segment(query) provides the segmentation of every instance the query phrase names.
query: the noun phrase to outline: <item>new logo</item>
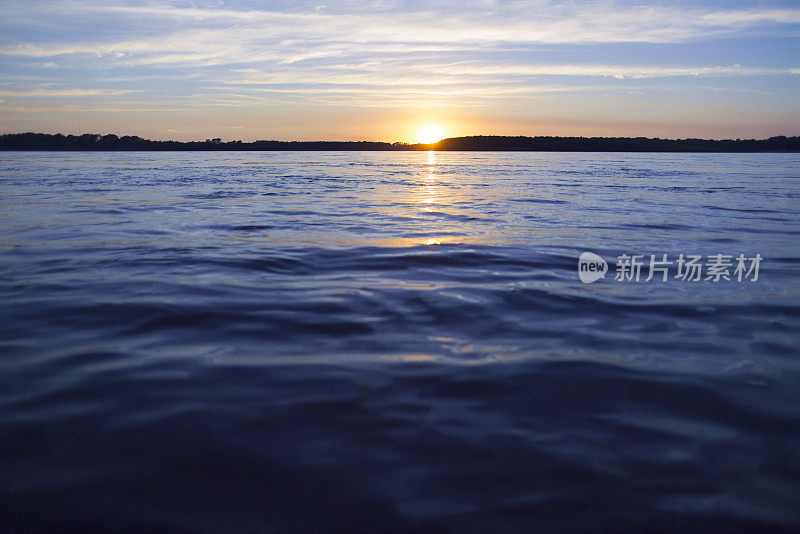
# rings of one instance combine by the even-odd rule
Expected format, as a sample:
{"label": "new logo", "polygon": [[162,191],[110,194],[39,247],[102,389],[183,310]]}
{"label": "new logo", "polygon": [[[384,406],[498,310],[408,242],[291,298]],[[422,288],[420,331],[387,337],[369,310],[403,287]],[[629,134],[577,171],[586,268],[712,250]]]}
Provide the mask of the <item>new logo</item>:
{"label": "new logo", "polygon": [[596,254],[587,251],[582,253],[579,258],[578,267],[578,272],[580,280],[584,283],[592,283],[604,277],[608,270],[608,266],[605,260]]}

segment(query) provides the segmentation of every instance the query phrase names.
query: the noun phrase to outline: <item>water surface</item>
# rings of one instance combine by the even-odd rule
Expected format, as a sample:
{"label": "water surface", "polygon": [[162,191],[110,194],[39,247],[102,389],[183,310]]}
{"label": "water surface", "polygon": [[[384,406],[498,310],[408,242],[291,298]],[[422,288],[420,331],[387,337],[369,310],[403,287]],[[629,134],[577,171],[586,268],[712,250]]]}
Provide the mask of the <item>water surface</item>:
{"label": "water surface", "polygon": [[[532,528],[584,531],[669,528],[788,529],[798,525],[800,389],[800,156],[793,154],[369,153],[58,153],[0,152],[0,486],[6,521],[12,528],[56,526],[86,530],[303,531],[413,530],[527,532]],[[616,282],[615,261],[622,254],[762,255],[758,280]],[[577,278],[578,255],[593,251],[611,263],[608,277],[588,286]]]}

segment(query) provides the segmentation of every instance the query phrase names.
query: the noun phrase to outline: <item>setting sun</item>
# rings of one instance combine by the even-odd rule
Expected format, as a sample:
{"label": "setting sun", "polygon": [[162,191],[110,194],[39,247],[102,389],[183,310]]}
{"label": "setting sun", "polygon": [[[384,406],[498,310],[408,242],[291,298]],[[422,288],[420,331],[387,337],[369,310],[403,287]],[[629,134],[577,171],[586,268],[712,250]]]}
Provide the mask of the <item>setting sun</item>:
{"label": "setting sun", "polygon": [[417,142],[426,144],[435,143],[445,137],[445,132],[443,128],[436,124],[427,124],[418,130],[417,138]]}

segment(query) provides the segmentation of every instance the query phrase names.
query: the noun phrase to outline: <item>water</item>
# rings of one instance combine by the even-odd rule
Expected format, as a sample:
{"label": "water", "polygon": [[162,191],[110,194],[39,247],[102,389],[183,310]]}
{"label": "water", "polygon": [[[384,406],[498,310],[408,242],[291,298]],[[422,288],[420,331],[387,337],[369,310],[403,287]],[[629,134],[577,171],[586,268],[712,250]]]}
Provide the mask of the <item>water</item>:
{"label": "water", "polygon": [[[800,398],[800,156],[790,154],[331,153],[14,153],[0,153],[0,503],[6,530],[67,528],[83,531],[463,531],[482,532],[672,530],[789,530],[798,525]],[[621,254],[727,254],[762,255],[758,281],[614,281]],[[592,285],[579,282],[577,256],[590,250],[610,262],[610,274]]]}

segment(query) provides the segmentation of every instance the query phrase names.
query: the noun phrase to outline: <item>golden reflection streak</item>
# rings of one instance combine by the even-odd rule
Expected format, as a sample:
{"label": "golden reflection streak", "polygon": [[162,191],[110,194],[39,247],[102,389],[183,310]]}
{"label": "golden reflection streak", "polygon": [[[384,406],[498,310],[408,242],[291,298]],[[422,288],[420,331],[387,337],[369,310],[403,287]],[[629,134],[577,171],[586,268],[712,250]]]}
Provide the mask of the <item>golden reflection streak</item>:
{"label": "golden reflection streak", "polygon": [[427,217],[426,215],[441,211],[446,211],[462,198],[461,191],[442,180],[437,163],[441,158],[434,150],[419,154],[413,163],[417,166],[411,187],[405,187],[390,197],[382,197],[378,202],[393,206],[381,212],[393,216],[413,217],[419,220],[412,230],[417,235],[413,237],[398,237],[382,239],[376,242],[379,246],[406,247],[433,245],[447,245],[461,243],[450,238],[435,237],[437,232],[452,232],[453,223],[444,222],[436,217]]}
{"label": "golden reflection streak", "polygon": [[[427,172],[424,189],[427,196],[423,201],[426,204],[432,204],[436,203],[436,196],[437,190],[435,185],[436,181],[435,151],[428,151],[427,164],[428,162]],[[430,212],[433,210],[429,207],[425,207],[424,211]]]}
{"label": "golden reflection streak", "polygon": [[[430,205],[436,203],[436,197],[437,191],[436,184],[435,151],[428,151],[427,160],[428,165],[426,179],[425,177],[426,183],[424,186],[424,190],[426,197],[423,201],[424,204],[428,204],[422,210],[428,213],[432,213],[433,209]],[[426,246],[441,245],[441,241],[434,238],[430,238],[425,243]]]}

